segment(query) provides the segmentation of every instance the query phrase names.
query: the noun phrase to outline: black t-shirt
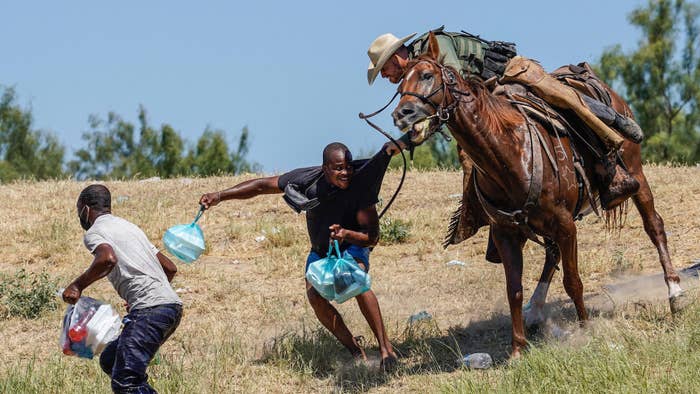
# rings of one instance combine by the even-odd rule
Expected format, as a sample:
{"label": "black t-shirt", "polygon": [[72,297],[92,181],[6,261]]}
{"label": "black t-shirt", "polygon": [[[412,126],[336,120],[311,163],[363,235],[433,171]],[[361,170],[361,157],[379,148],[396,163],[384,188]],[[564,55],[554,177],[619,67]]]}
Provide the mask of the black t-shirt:
{"label": "black t-shirt", "polygon": [[[321,166],[309,167],[296,169],[279,176],[278,185],[281,190],[285,189],[288,184],[292,184],[309,199],[317,198],[319,202],[318,206],[306,212],[307,227],[312,249],[320,255],[325,255],[328,250],[330,235],[329,225],[339,224],[344,228],[355,231],[368,231],[361,227],[357,220],[358,211],[373,205],[377,203],[383,177],[391,157],[383,149],[370,159],[353,161],[354,173],[351,179],[349,189],[342,190],[328,183],[323,174]],[[341,250],[346,248],[350,245],[341,245]]]}

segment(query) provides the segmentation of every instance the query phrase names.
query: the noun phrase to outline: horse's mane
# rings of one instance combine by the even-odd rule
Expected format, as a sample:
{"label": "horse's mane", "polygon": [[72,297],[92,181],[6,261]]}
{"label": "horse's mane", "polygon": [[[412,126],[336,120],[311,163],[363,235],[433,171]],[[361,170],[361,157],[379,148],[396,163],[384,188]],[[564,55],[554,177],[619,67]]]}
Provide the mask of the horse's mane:
{"label": "horse's mane", "polygon": [[490,131],[505,132],[512,132],[523,120],[522,115],[507,101],[500,97],[494,95],[489,91],[481,80],[477,78],[471,78],[463,79],[457,72],[456,77],[459,90],[464,90],[471,91],[475,98],[476,102],[476,114],[480,120],[480,123],[483,128]]}
{"label": "horse's mane", "polygon": [[[439,67],[443,67],[449,70],[453,75],[457,83],[457,89],[463,91],[469,91],[475,96],[477,116],[479,117],[481,126],[487,130],[499,132],[508,132],[514,130],[523,120],[522,116],[511,104],[499,97],[493,95],[486,87],[480,78],[476,77],[462,78],[460,73],[453,67],[445,65],[439,64]],[[418,63],[425,60],[433,64],[437,64],[437,62],[426,54],[424,54],[416,58],[409,60],[406,66],[407,71],[411,69]]]}

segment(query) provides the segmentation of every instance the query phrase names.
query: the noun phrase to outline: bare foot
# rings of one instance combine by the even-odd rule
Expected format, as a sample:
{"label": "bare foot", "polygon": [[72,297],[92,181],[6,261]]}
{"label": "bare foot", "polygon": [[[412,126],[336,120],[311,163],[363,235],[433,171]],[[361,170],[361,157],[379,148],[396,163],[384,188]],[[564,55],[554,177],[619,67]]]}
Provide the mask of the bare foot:
{"label": "bare foot", "polygon": [[364,338],[360,336],[353,338],[353,342],[355,346],[355,349],[350,350],[352,355],[356,362],[361,361],[366,363],[367,359],[366,355],[364,351],[364,350],[360,344],[361,344]]}
{"label": "bare foot", "polygon": [[380,368],[385,372],[391,372],[397,367],[398,363],[396,356],[392,351],[392,353],[387,355],[388,356],[382,357],[380,364]]}

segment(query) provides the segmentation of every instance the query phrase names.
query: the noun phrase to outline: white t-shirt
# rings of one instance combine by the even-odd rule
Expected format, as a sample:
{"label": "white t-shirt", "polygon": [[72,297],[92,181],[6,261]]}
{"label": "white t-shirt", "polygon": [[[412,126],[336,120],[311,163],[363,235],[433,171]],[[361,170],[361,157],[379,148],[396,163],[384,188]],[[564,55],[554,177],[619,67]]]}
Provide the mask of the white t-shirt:
{"label": "white t-shirt", "polygon": [[172,288],[157,258],[158,249],[151,243],[141,229],[127,220],[108,214],[98,217],[86,233],[84,237],[84,244],[92,254],[100,244],[107,244],[111,246],[117,258],[117,264],[107,277],[118,293],[129,305],[131,310],[167,304],[183,304]]}

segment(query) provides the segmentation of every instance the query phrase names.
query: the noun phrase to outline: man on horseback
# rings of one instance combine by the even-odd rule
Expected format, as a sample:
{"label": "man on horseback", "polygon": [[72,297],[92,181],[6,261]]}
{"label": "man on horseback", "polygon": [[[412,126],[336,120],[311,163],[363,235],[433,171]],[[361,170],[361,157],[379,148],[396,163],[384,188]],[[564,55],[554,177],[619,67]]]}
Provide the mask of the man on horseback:
{"label": "man on horseback", "polygon": [[[612,209],[638,191],[639,184],[623,167],[617,164],[617,152],[624,140],[619,134],[638,144],[643,138],[642,131],[634,120],[617,112],[608,105],[576,90],[545,72],[538,63],[516,55],[515,44],[504,42],[489,42],[471,34],[445,32],[442,27],[433,31],[439,45],[440,62],[460,72],[463,78],[479,78],[492,87],[497,80],[500,84],[519,83],[534,91],[537,96],[552,106],[571,111],[589,127],[602,141],[608,154],[603,156],[599,172],[600,194],[601,205],[606,209]],[[399,83],[403,77],[408,62],[426,52],[428,32],[407,44],[416,34],[409,35],[400,39],[389,33],[380,36],[372,42],[368,51],[370,61],[367,77],[370,85],[380,73],[392,83]],[[473,195],[470,179],[473,164],[458,145],[459,158],[464,171],[464,192],[461,206],[453,216],[449,234],[444,246],[458,243],[472,236],[481,227],[487,224],[481,208]],[[487,253],[487,260],[494,261],[497,257],[489,244],[491,253]],[[595,78],[587,67],[569,66],[583,69]]]}

